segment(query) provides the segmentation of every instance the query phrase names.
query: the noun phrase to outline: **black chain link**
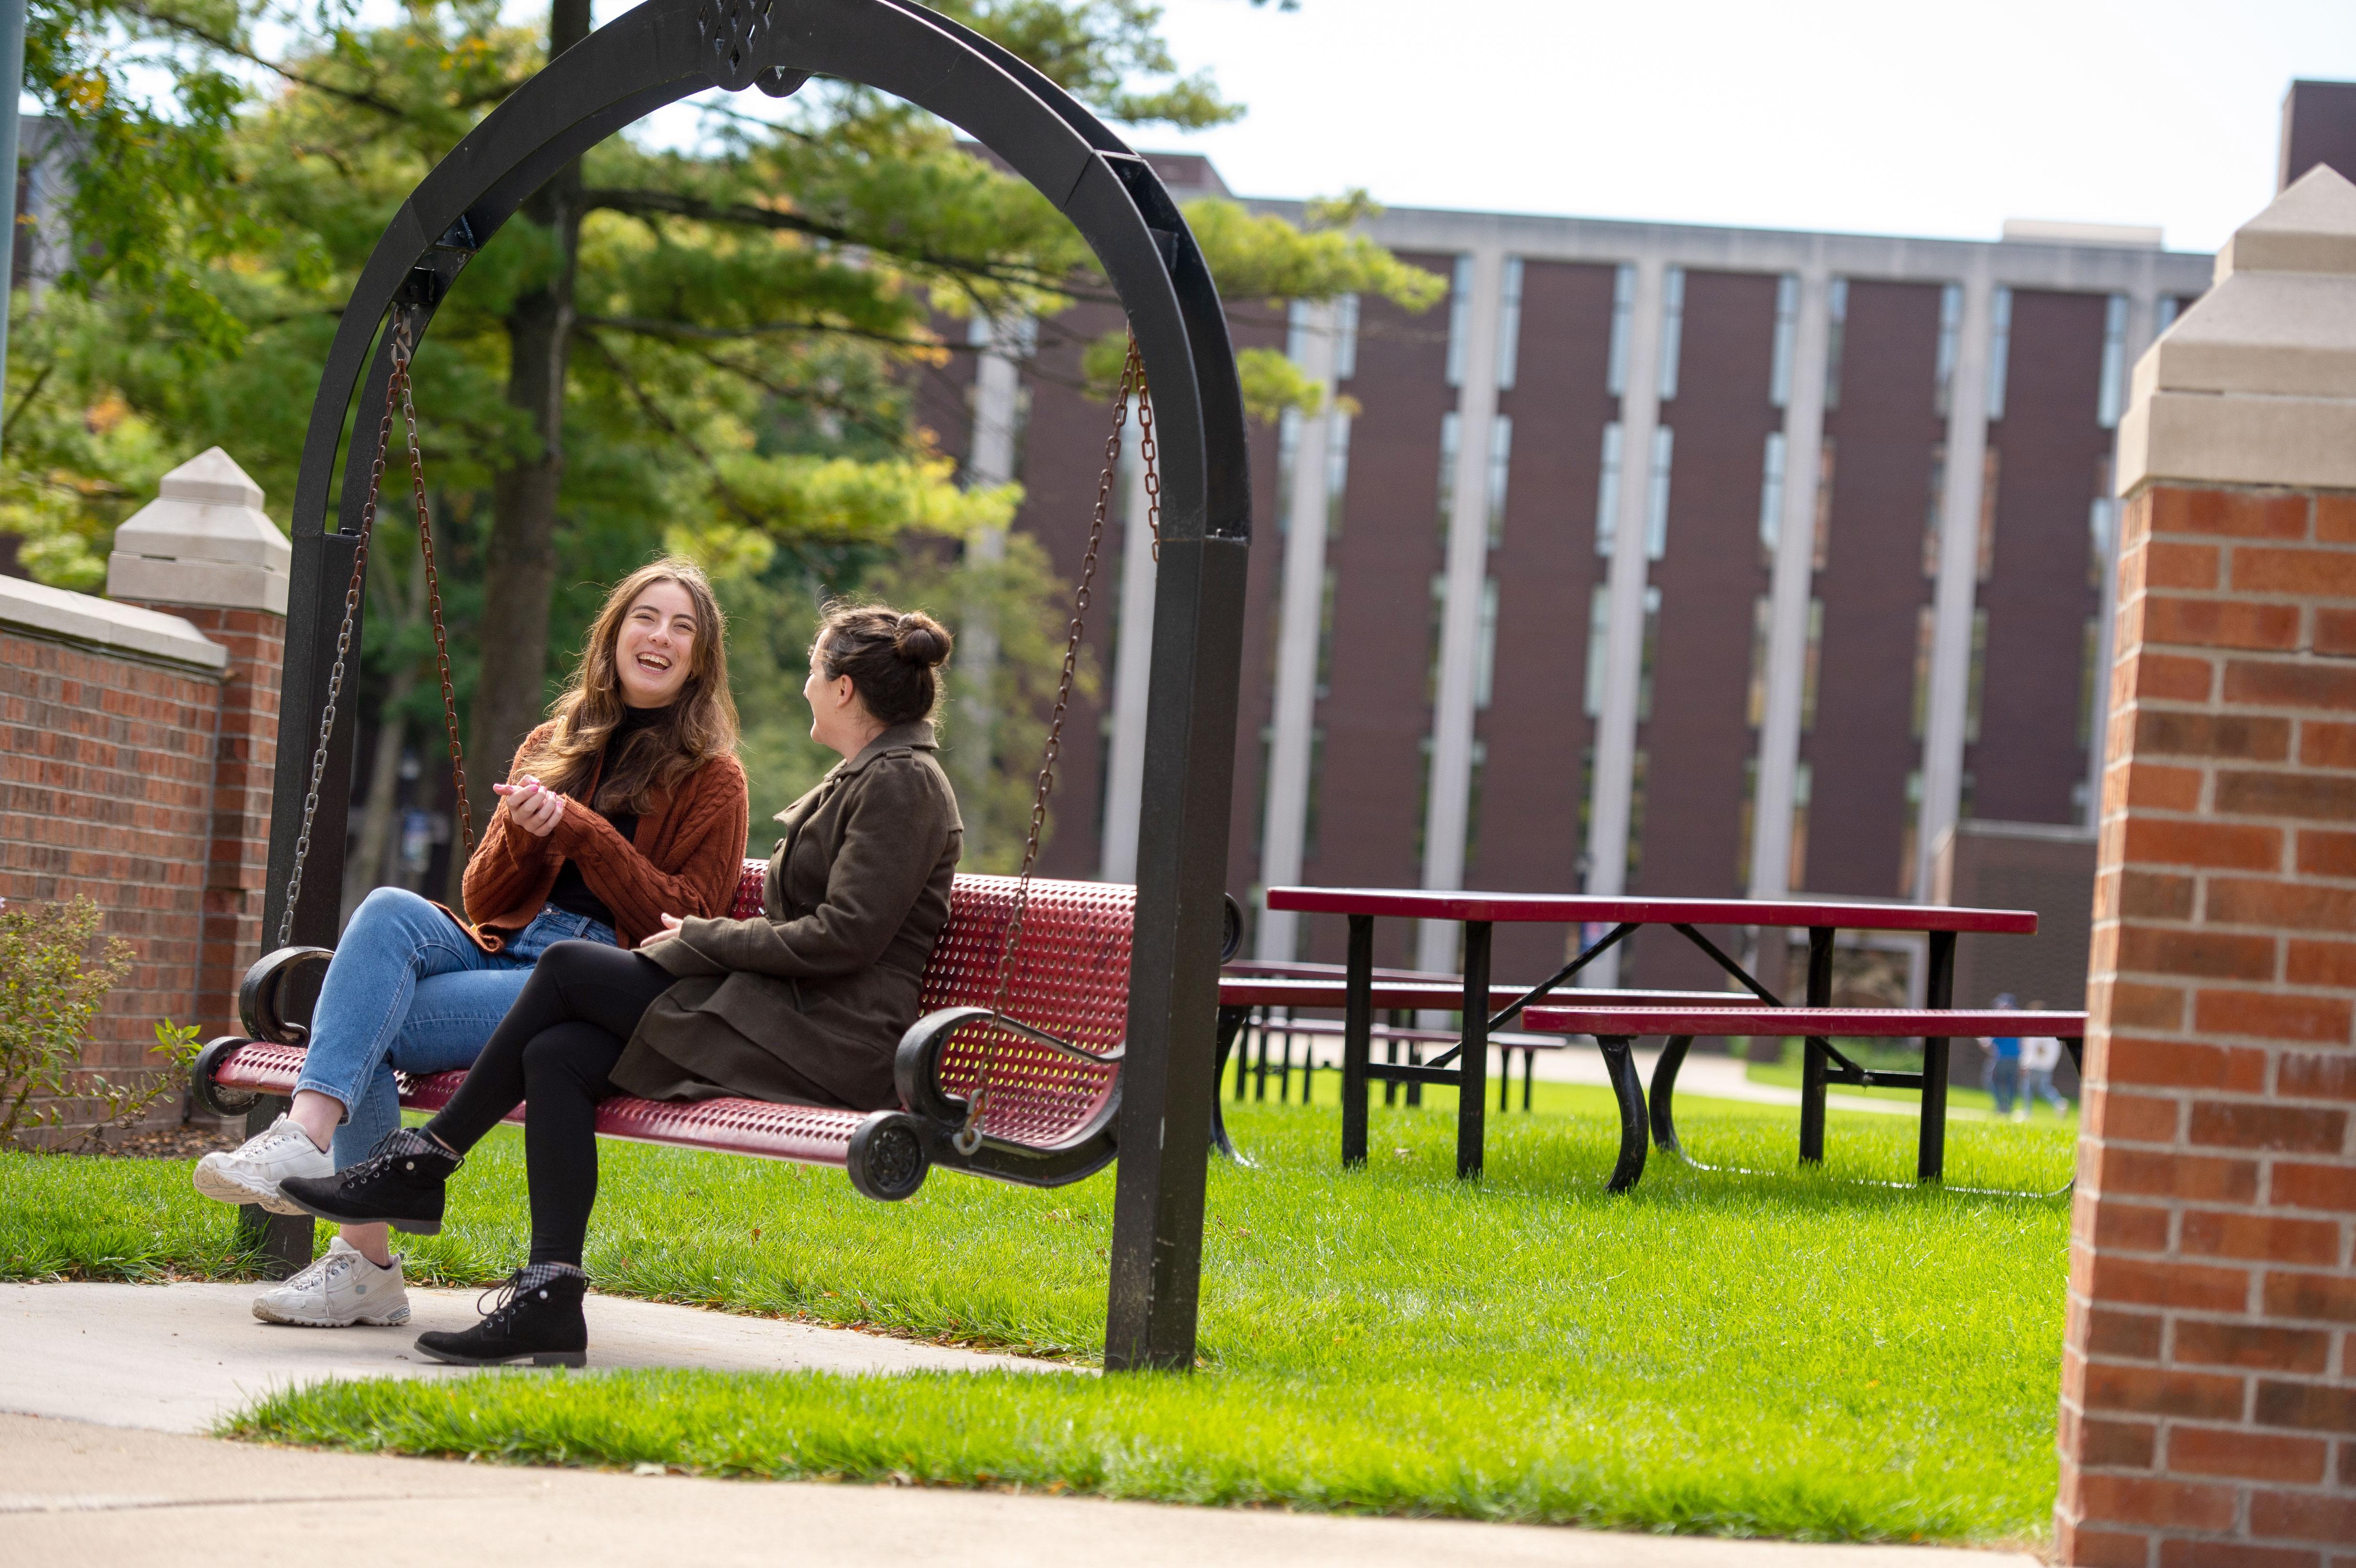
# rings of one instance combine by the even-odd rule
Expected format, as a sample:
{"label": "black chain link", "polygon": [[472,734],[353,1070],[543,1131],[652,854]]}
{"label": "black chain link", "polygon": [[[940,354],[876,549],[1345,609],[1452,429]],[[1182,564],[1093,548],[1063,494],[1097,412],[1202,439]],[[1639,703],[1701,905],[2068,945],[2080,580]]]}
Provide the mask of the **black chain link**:
{"label": "black chain link", "polygon": [[[993,1019],[1002,1019],[1022,937],[1029,891],[1060,752],[1061,735],[1071,698],[1100,548],[1107,527],[1130,400],[1136,399],[1154,555],[1158,561],[1158,483],[1147,383],[1138,346],[1132,333],[1105,449],[1105,460],[1075,596],[1066,644],[1043,755],[1013,905],[999,962],[991,1007]],[[980,1146],[996,1051],[986,1044],[964,1123],[953,1141],[959,1153],[969,1157]]]}

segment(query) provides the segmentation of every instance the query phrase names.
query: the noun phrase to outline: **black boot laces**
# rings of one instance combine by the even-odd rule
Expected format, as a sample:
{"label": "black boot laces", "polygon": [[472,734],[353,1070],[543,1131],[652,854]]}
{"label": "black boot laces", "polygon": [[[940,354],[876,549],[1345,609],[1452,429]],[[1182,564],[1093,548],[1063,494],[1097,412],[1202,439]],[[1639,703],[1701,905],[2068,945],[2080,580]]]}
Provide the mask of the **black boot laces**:
{"label": "black boot laces", "polygon": [[[339,1174],[345,1182],[353,1183],[371,1180],[384,1175],[397,1163],[422,1155],[453,1158],[447,1150],[425,1134],[413,1128],[403,1127],[395,1129],[380,1139],[362,1162]],[[453,1172],[464,1164],[463,1157],[455,1157]]]}
{"label": "black boot laces", "polygon": [[[586,1279],[585,1271],[562,1264],[538,1264],[520,1268],[477,1297],[477,1310],[483,1315],[482,1330],[494,1333],[506,1331],[509,1320],[526,1306],[532,1293],[558,1279],[570,1276]],[[493,1303],[486,1309],[485,1300]]]}

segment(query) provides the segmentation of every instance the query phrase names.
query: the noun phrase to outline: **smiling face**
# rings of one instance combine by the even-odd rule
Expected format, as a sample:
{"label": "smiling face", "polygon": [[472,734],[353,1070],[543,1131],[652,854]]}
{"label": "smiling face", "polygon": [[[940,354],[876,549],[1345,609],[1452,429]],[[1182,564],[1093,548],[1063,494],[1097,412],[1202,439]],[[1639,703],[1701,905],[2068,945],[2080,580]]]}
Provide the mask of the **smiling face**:
{"label": "smiling face", "polygon": [[623,619],[615,648],[615,672],[625,703],[635,709],[662,708],[676,700],[692,670],[698,628],[693,599],[680,582],[666,580],[648,584],[635,599]]}

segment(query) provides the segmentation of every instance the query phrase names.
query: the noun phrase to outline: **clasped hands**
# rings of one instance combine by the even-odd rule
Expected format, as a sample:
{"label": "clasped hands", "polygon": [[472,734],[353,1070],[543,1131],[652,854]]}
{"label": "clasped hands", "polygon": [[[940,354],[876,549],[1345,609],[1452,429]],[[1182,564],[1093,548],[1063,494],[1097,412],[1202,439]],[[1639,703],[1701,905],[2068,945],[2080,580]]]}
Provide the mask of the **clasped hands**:
{"label": "clasped hands", "polygon": [[[517,826],[537,837],[548,837],[565,812],[566,798],[528,774],[518,784],[494,784],[494,792],[505,797],[510,818]],[[667,913],[661,915],[662,928],[644,938],[640,944],[641,950],[678,934],[682,923],[679,917]]]}

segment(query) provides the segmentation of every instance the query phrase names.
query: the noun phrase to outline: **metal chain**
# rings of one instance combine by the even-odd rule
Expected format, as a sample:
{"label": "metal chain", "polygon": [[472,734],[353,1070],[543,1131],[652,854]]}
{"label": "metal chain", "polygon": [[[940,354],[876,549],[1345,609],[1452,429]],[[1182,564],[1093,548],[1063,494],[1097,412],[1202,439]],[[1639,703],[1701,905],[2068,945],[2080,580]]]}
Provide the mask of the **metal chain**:
{"label": "metal chain", "polygon": [[1157,453],[1149,389],[1132,335],[1130,351],[1132,364],[1136,364],[1136,385],[1141,457],[1143,468],[1143,486],[1147,499],[1147,518],[1151,539],[1151,553],[1152,560],[1158,563],[1161,542],[1159,528],[1160,493],[1156,458]]}
{"label": "metal chain", "polygon": [[[1060,752],[1061,734],[1073,688],[1100,548],[1107,527],[1130,399],[1138,400],[1151,520],[1156,526],[1155,552],[1158,560],[1158,485],[1141,357],[1132,333],[1105,449],[1105,461],[1075,595],[1066,644],[1043,755],[1013,905],[999,962],[991,1007],[992,1019],[1002,1019],[1023,928],[1030,883],[1040,848],[1048,801]],[[952,1142],[959,1153],[969,1157],[980,1146],[995,1058],[995,1049],[985,1048],[964,1123]]]}
{"label": "metal chain", "polygon": [[319,798],[319,793],[339,703],[386,468],[396,407],[404,419],[415,508],[429,590],[429,611],[437,653],[451,756],[466,850],[471,856],[473,837],[450,669],[410,375],[413,349],[409,317],[404,312],[396,315],[390,346],[391,363],[385,401],[359,532],[354,564],[337,637],[287,891],[277,935],[277,946],[285,948],[291,941]]}
{"label": "metal chain", "polygon": [[445,730],[462,832],[463,859],[470,860],[474,844],[471,815],[438,581],[410,373],[412,352],[404,325],[394,339],[392,369],[405,421],[415,513],[428,589],[429,617],[434,641],[445,719]]}

